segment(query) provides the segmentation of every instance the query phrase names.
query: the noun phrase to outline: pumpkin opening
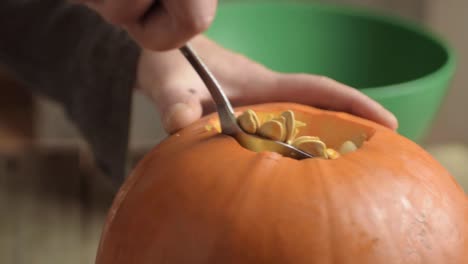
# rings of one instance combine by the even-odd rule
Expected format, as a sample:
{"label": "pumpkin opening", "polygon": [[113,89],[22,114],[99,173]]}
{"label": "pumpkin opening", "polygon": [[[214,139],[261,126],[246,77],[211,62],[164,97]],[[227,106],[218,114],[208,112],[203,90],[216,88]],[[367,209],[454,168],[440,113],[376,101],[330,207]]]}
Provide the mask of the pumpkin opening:
{"label": "pumpkin opening", "polygon": [[[374,128],[365,125],[361,123],[356,123],[337,114],[335,112],[327,111],[315,114],[305,113],[298,111],[293,111],[286,109],[269,112],[263,111],[255,111],[248,109],[247,111],[235,113],[237,117],[240,127],[247,133],[252,134],[273,140],[281,141],[291,145],[309,153],[318,158],[334,159],[351,152],[357,151],[366,141],[370,140],[375,132]],[[218,119],[213,119],[211,123],[219,132],[221,131]]]}

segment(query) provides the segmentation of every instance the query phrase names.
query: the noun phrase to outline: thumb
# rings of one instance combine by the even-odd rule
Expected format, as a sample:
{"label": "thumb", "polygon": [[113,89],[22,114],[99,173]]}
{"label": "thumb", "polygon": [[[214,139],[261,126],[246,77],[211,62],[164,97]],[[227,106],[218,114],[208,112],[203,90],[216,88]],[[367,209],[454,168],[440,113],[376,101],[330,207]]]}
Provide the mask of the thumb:
{"label": "thumb", "polygon": [[172,134],[196,121],[202,116],[203,110],[201,102],[202,95],[199,88],[204,84],[195,78],[196,76],[191,68],[185,66],[187,63],[178,50],[166,52],[155,52],[147,50],[143,50],[138,67],[137,80],[136,86],[138,90],[145,94],[154,104],[160,116],[161,122],[166,132]]}
{"label": "thumb", "polygon": [[165,88],[158,91],[158,94],[151,95],[152,98],[159,112],[162,123],[166,132],[172,134],[198,120],[202,115],[203,109],[199,98],[192,93],[193,89],[189,89],[180,87],[174,87],[170,88]]}

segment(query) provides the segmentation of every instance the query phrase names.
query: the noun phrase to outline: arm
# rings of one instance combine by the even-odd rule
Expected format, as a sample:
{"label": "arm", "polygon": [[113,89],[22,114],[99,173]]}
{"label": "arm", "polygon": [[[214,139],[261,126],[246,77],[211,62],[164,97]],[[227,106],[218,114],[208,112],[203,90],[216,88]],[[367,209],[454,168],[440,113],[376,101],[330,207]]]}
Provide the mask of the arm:
{"label": "arm", "polygon": [[106,23],[98,16],[85,7],[71,4],[58,0],[1,0],[0,5],[0,63],[5,64],[26,86],[63,104],[66,114],[73,120],[93,149],[97,162],[103,170],[120,184],[125,174],[125,162],[128,142],[129,114],[132,90],[135,82],[136,69],[140,51],[137,45],[122,31]]}

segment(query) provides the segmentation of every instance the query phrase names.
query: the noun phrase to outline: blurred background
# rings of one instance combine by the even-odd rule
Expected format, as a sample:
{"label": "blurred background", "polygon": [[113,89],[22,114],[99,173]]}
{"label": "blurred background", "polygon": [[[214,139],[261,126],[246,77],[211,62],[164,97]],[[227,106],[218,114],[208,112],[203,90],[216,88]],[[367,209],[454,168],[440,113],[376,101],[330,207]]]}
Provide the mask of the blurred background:
{"label": "blurred background", "polygon": [[[104,218],[115,193],[92,163],[92,155],[72,123],[65,118],[60,107],[46,98],[34,97],[0,67],[0,263],[93,263]],[[457,57],[457,69],[447,94],[428,133],[421,141],[421,145],[433,154],[456,178],[468,191],[468,122],[466,118],[468,91],[468,33],[466,27],[468,23],[468,0],[323,0],[322,2],[363,7],[420,23],[441,36],[455,49]],[[166,136],[161,127],[157,114],[148,100],[137,93],[134,97],[132,117],[129,166],[133,166],[145,152]],[[221,0],[221,3],[234,1]]]}

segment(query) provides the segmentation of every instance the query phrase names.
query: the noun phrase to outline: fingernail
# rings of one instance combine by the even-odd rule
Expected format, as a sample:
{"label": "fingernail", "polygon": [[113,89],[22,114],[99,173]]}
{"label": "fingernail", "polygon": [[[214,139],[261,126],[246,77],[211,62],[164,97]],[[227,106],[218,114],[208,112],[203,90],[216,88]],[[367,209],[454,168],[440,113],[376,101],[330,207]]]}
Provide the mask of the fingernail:
{"label": "fingernail", "polygon": [[185,126],[191,122],[191,120],[190,119],[193,111],[191,107],[188,105],[184,103],[176,103],[168,108],[165,117],[163,121],[163,124],[167,132],[171,133]]}

